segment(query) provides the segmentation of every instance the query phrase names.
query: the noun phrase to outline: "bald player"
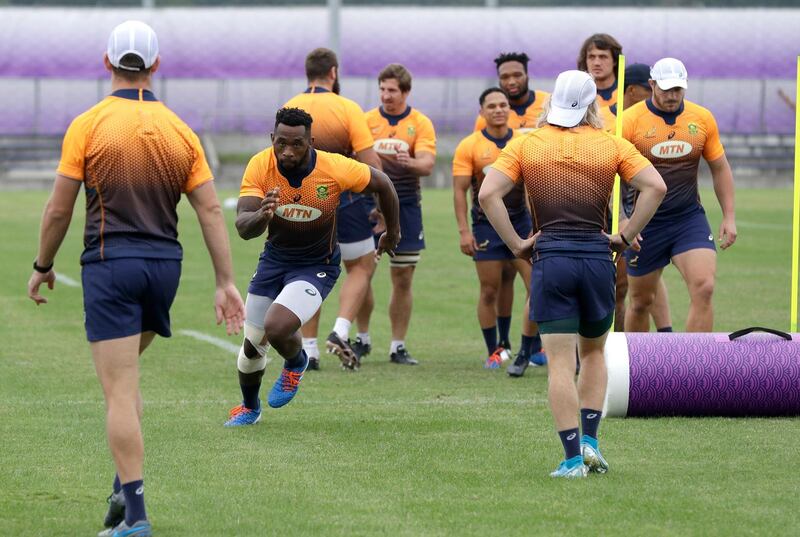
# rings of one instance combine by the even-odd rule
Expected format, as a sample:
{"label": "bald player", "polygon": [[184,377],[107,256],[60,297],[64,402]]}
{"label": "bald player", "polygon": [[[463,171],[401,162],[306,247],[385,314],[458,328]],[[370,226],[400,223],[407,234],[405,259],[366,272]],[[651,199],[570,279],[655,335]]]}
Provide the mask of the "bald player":
{"label": "bald player", "polygon": [[[338,60],[334,51],[319,47],[308,54],[305,64],[308,86],[305,91],[289,100],[284,106],[301,108],[313,116],[312,133],[315,148],[351,157],[380,170],[381,162],[373,148],[373,140],[363,111],[358,104],[339,95],[339,83]],[[347,191],[341,198],[337,216],[337,233],[346,274],[339,296],[339,311],[334,328],[326,340],[326,348],[337,355],[345,368],[353,369],[358,366],[358,357],[350,346],[349,328],[364,300],[375,268],[375,247],[369,214],[372,206],[365,196]],[[319,315],[318,311],[302,328],[304,347],[310,358],[309,369],[319,369],[319,351],[317,342]]]}
{"label": "bald player", "polygon": [[707,161],[711,171],[715,192],[723,213],[718,239],[723,250],[733,245],[737,237],[735,218],[733,175],[720,140],[716,121],[710,111],[685,99],[688,75],[682,62],[672,57],[658,60],[651,70],[649,84],[653,93],[651,98],[637,104],[624,112],[622,135],[650,160],[663,177],[668,187],[667,195],[654,217],[641,233],[643,238],[641,252],[626,252],[630,300],[625,321],[625,331],[640,332],[649,330],[649,317],[656,295],[663,268],[671,262],[678,268],[688,288],[690,304],[686,325],[686,331],[711,332],[713,327],[713,311],[712,298],[715,285],[716,263],[716,248],[713,235],[700,200],[698,189],[698,168],[701,157]]}
{"label": "bald player", "polygon": [[[652,93],[649,83],[650,68],[647,64],[636,63],[625,66],[625,85],[623,95],[624,111],[635,104],[651,97]],[[658,332],[672,332],[672,325],[667,288],[662,277],[659,281],[655,299],[651,312],[652,319]],[[625,303],[628,287],[626,266],[624,257],[620,255],[616,261],[617,273],[616,286],[615,331],[624,331]],[[633,190],[623,181],[621,185],[622,213],[620,217],[619,229],[624,229],[633,209]],[[600,110],[605,130],[614,134],[616,129],[617,103]]]}
{"label": "bald player", "polygon": [[619,57],[622,52],[622,46],[614,37],[604,33],[598,33],[591,36],[585,40],[580,49],[577,61],[577,66],[579,70],[589,73],[593,78],[597,87],[597,99],[599,107],[610,106],[617,103],[617,74]]}
{"label": "bald player", "polygon": [[266,356],[269,345],[284,359],[284,366],[268,397],[269,407],[278,408],[289,403],[296,395],[309,362],[299,334],[300,327],[318,311],[324,299],[334,286],[340,272],[340,251],[336,236],[337,208],[342,195],[348,191],[378,194],[388,229],[379,239],[377,253],[388,252],[391,256],[399,238],[398,200],[392,184],[383,172],[338,154],[316,150],[311,142],[312,117],[300,108],[282,108],[276,115],[275,127],[271,137],[273,145],[254,156],[249,163],[243,177],[237,211],[236,228],[244,240],[261,237],[268,230],[267,240],[249,287],[245,307],[245,338],[238,357],[239,380],[243,399],[242,404],[233,408],[225,425],[230,427],[253,425],[261,419],[260,387],[267,361]]}

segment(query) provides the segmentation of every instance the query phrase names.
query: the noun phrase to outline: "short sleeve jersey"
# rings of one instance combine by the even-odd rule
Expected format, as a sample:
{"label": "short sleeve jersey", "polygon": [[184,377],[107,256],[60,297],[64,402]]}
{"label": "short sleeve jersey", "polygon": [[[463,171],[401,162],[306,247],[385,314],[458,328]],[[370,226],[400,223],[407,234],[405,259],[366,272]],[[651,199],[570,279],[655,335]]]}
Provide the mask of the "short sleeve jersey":
{"label": "short sleeve jersey", "polygon": [[[525,133],[535,128],[542,113],[544,105],[550,99],[550,94],[546,92],[538,90],[530,90],[528,99],[523,105],[517,106],[511,106],[508,123],[509,127],[520,133]],[[475,122],[474,131],[479,131],[486,128],[486,120],[479,114]]]}
{"label": "short sleeve jersey", "polygon": [[183,193],[188,193],[213,178],[197,135],[148,90],[124,89],[119,90],[76,118],[65,134],[60,162],[57,170],[59,174],[84,183],[86,195],[86,219],[81,264],[123,257],[182,259],[182,249],[178,240],[176,208]]}
{"label": "short sleeve jersey", "polygon": [[273,217],[268,226],[268,235],[263,256],[275,262],[298,265],[327,264],[338,264],[339,253],[336,231],[336,216],[341,194],[345,191],[361,192],[369,183],[371,174],[369,166],[338,154],[312,149],[310,162],[306,170],[281,171],[271,146],[252,157],[245,171],[240,188],[240,197],[252,196],[262,198],[273,188],[279,187],[279,201]]}
{"label": "short sleeve jersey", "polygon": [[636,174],[651,164],[642,156],[630,142],[589,126],[566,129],[548,125],[511,141],[501,153],[493,167],[516,182],[523,182],[528,193],[531,207],[534,231],[555,234],[595,234],[605,229],[608,206],[616,174],[626,181],[630,181]]}
{"label": "short sleeve jersey", "polygon": [[724,156],[724,149],[720,141],[717,125],[713,115],[706,109],[685,99],[677,112],[672,114],[659,111],[649,99],[633,106],[623,113],[623,137],[633,143],[641,153],[649,159],[662,176],[667,186],[667,194],[652,220],[668,220],[700,208],[697,174],[701,156],[710,162]]}
{"label": "short sleeve jersey", "polygon": [[[504,147],[514,138],[520,136],[517,132],[509,129],[507,136],[499,139],[491,137],[485,129],[473,133],[463,139],[456,148],[453,161],[453,176],[466,176],[471,178],[471,184],[472,200],[471,213],[473,224],[488,221],[478,201],[478,195],[487,171],[495,161]],[[504,197],[504,203],[511,217],[527,213],[524,184],[520,183],[516,184],[513,190]]]}
{"label": "short sleeve jersey", "polygon": [[436,155],[436,137],[433,124],[429,118],[417,110],[409,106],[404,112],[398,115],[387,114],[381,106],[367,112],[367,121],[374,140],[374,148],[380,157],[384,172],[389,176],[393,183],[398,196],[401,202],[419,202],[421,197],[420,190],[420,178],[402,166],[397,163],[396,156],[398,150],[407,150],[412,158],[422,151]]}

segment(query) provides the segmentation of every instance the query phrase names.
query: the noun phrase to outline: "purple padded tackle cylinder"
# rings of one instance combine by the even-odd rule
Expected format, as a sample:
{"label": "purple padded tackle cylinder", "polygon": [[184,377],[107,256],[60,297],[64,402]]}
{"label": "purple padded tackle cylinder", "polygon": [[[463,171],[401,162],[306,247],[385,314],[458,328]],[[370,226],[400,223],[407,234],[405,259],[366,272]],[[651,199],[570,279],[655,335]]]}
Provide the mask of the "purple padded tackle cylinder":
{"label": "purple padded tackle cylinder", "polygon": [[791,342],[771,334],[750,334],[732,341],[723,333],[615,333],[609,335],[605,350],[606,363],[608,367],[608,388],[604,411],[605,416],[649,417],[654,416],[800,416],[800,340],[796,334]]}

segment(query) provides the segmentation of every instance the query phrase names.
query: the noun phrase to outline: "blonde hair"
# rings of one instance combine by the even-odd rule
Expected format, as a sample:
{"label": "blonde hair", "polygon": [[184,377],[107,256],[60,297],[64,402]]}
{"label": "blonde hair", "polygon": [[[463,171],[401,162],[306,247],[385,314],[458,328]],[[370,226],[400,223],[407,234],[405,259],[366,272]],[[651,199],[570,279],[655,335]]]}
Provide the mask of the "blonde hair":
{"label": "blonde hair", "polygon": [[[596,129],[602,129],[604,128],[602,119],[597,101],[593,101],[587,109],[583,119],[575,126],[590,126]],[[544,106],[542,112],[537,122],[537,127],[542,127],[548,125],[547,116],[549,114],[551,107],[551,100],[549,97]]]}

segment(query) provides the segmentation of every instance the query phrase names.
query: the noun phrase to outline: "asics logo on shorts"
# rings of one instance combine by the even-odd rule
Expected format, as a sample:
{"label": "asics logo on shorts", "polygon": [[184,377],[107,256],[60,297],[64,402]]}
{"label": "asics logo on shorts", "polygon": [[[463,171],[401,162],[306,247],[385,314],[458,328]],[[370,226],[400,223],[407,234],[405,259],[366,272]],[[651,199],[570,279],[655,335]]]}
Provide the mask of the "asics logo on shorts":
{"label": "asics logo on shorts", "polygon": [[321,278],[325,278],[326,277],[326,273],[324,272],[318,272],[317,275],[317,277]]}
{"label": "asics logo on shorts", "polygon": [[708,241],[713,241],[713,234],[710,234],[708,238],[710,240]]}
{"label": "asics logo on shorts", "polygon": [[491,240],[487,239],[486,240],[476,245],[478,250],[485,251],[487,248]]}
{"label": "asics logo on shorts", "polygon": [[306,288],[305,291],[305,293],[311,296],[316,296],[317,294],[317,293],[316,289],[310,288]]}
{"label": "asics logo on shorts", "polygon": [[638,265],[638,260],[639,256],[632,256],[628,262],[628,264],[632,267],[637,267]]}
{"label": "asics logo on shorts", "polygon": [[573,433],[567,436],[567,440],[570,441],[574,439],[577,435],[577,433]]}

